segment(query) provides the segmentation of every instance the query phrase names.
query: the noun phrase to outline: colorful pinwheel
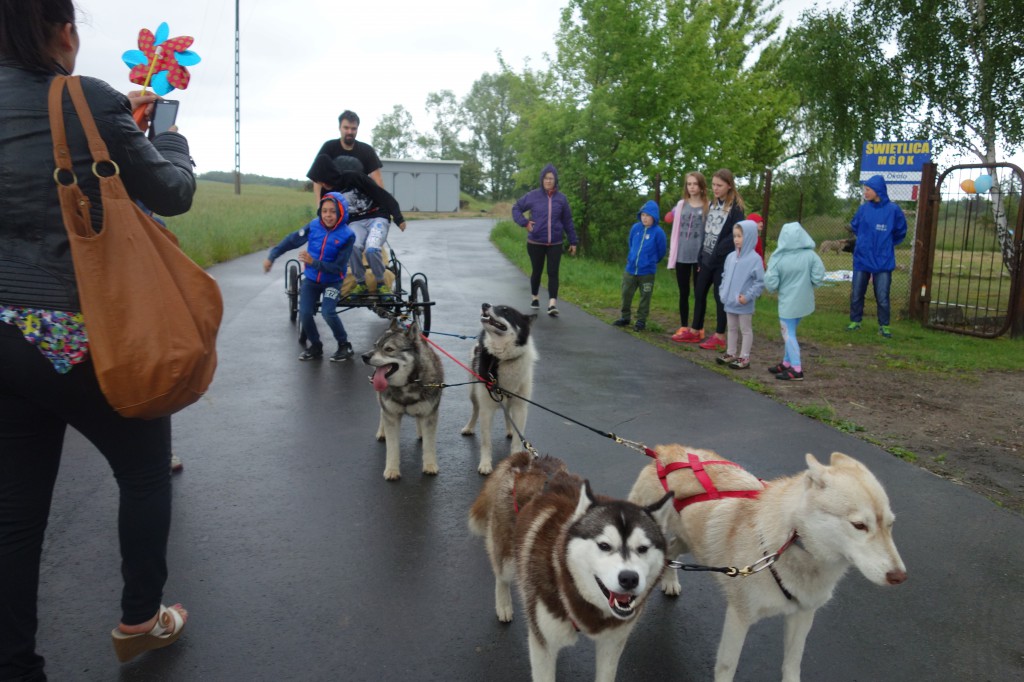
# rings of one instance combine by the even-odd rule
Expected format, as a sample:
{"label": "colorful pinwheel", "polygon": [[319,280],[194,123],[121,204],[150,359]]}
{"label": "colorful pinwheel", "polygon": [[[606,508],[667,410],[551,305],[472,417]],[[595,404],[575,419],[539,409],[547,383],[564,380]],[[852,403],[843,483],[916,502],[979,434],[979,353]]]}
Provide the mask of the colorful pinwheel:
{"label": "colorful pinwheel", "polygon": [[163,22],[159,26],[155,35],[146,28],[140,30],[138,40],[138,50],[127,50],[122,56],[123,61],[131,70],[129,75],[130,81],[143,86],[143,92],[148,85],[158,96],[163,96],[175,89],[186,89],[190,79],[189,71],[184,67],[195,65],[200,62],[200,57],[194,52],[187,49],[193,42],[192,36],[180,36],[168,39],[169,29],[167,22]]}

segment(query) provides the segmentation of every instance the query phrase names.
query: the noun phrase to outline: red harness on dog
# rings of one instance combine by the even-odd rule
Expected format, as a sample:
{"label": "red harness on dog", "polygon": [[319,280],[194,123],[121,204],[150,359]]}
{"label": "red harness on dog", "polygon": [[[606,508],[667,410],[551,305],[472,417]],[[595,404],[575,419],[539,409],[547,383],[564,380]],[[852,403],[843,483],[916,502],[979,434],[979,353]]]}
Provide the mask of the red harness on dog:
{"label": "red harness on dog", "polygon": [[654,453],[658,476],[666,492],[671,492],[667,479],[669,473],[682,469],[691,469],[706,492],[682,499],[674,498],[673,503],[677,512],[681,512],[685,507],[695,503],[726,498],[756,498],[763,492],[763,487],[755,490],[729,491],[719,491],[705,469],[706,465],[713,464],[740,467],[735,462],[722,460],[702,461],[694,453],[688,453],[688,462],[675,462],[664,466]]}

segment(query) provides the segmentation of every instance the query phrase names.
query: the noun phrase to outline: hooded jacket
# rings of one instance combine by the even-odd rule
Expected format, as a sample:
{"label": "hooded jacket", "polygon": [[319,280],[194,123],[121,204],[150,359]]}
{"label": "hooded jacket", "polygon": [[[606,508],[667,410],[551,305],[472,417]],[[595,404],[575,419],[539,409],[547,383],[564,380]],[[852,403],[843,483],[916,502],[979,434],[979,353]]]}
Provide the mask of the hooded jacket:
{"label": "hooded jacket", "polygon": [[[567,236],[570,244],[574,246],[579,243],[574,228],[570,207],[566,196],[558,190],[558,172],[552,164],[547,164],[540,173],[540,188],[532,190],[516,201],[512,208],[512,219],[522,227],[527,227],[530,220],[534,222],[533,229],[528,233],[527,242],[548,245],[561,244]],[[553,190],[549,193],[543,189],[543,177],[549,172],[554,173],[555,183]]]}
{"label": "hooded jacket", "polygon": [[307,176],[312,182],[319,182],[331,191],[339,192],[345,196],[351,214],[347,222],[351,223],[355,221],[379,216],[387,218],[396,224],[402,224],[405,220],[397,201],[391,193],[376,184],[372,178],[361,170],[361,165],[355,157],[343,156],[333,159],[322,153],[315,160]]}
{"label": "hooded jacket", "polygon": [[348,225],[349,211],[346,199],[340,192],[329,192],[323,195],[321,206],[327,201],[334,202],[338,211],[339,219],[335,227],[327,228],[318,216],[304,227],[288,235],[276,246],[271,249],[267,258],[272,262],[285,252],[305,245],[313,261],[305,266],[304,275],[308,281],[324,284],[335,284],[344,280],[355,241],[355,234]]}
{"label": "hooded jacket", "polygon": [[902,209],[889,199],[884,178],[880,175],[876,175],[861,183],[872,189],[878,196],[879,201],[865,201],[858,209],[851,222],[850,227],[857,239],[853,256],[853,270],[872,273],[893,271],[896,265],[894,248],[904,240],[908,226]]}
{"label": "hooded jacket", "polygon": [[815,250],[815,242],[798,222],[784,224],[780,233],[777,247],[769,259],[764,281],[765,287],[770,292],[778,291],[778,314],[781,319],[799,319],[811,314],[815,309],[815,299],[813,289],[822,283],[826,272],[823,262]]}
{"label": "hooded jacket", "polygon": [[[0,195],[0,304],[72,312],[80,311],[76,278],[53,175],[54,162],[47,101],[49,86],[59,68],[52,72],[29,70],[7,56],[0,56]],[[196,187],[186,138],[176,132],[161,133],[151,143],[133,120],[128,99],[101,80],[82,76],[81,85],[100,134],[117,166],[128,194],[162,216],[182,215],[190,208]],[[98,182],[91,169],[93,162],[86,139],[68,92],[63,93],[63,111],[73,168],[81,188],[89,200],[93,229],[102,230],[102,205]]]}
{"label": "hooded jacket", "polygon": [[[648,200],[637,214],[637,222],[631,228],[628,239],[628,245],[629,251],[625,270],[628,274],[638,276],[656,274],[657,265],[665,255],[667,251],[667,239],[664,231],[658,224],[660,213],[658,205],[652,200]],[[641,214],[649,214],[654,220],[652,226],[646,228],[641,221]]]}
{"label": "hooded jacket", "polygon": [[[758,232],[756,222],[743,220],[735,224],[743,229],[743,242],[739,251],[734,250],[725,259],[720,293],[724,308],[727,313],[747,315],[754,312],[756,299],[760,294],[764,285],[764,268],[756,248]],[[724,233],[720,235],[719,242],[727,239],[732,244],[732,230],[728,234]],[[746,303],[740,303],[738,299],[741,294],[746,298]]]}

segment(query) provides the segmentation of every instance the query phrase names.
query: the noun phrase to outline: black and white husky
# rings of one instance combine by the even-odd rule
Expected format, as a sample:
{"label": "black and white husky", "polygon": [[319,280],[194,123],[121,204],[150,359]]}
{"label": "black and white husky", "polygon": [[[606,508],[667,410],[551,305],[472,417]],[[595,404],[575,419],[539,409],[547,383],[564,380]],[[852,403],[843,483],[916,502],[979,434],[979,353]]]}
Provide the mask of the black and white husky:
{"label": "black and white husky", "polygon": [[375,342],[373,350],[362,355],[363,362],[376,369],[370,380],[378,395],[380,407],[380,420],[376,436],[377,441],[386,441],[386,462],[384,477],[388,480],[398,480],[400,476],[400,425],[402,416],[407,414],[417,419],[417,434],[422,442],[424,473],[434,475],[438,473],[436,438],[439,407],[444,376],[441,362],[434,350],[424,341],[416,323],[405,329],[397,320],[393,320],[389,328]]}
{"label": "black and white husky", "polygon": [[593,495],[589,483],[567,471],[562,461],[548,456],[538,458],[521,451],[501,461],[492,475],[487,479],[469,514],[470,531],[484,537],[495,577],[495,608],[499,621],[511,622],[513,613],[510,586],[514,576],[529,624],[529,652],[533,682],[555,682],[558,650],[576,643],[580,631],[596,642],[596,681],[613,682],[624,646],[649,593],[658,582],[665,567],[666,543],[662,530],[674,512],[669,495],[647,507]]}
{"label": "black and white husky", "polygon": [[[532,393],[534,365],[538,356],[529,332],[536,315],[528,316],[509,306],[482,303],[481,322],[482,329],[472,353],[471,366],[475,373],[509,393],[529,399]],[[460,433],[472,436],[479,417],[481,425],[479,473],[486,475],[492,472],[492,425],[495,412],[505,406],[506,436],[514,439],[511,452],[522,450],[524,445],[512,425],[525,432],[528,403],[507,394],[502,397],[502,404],[491,398],[485,384],[476,383],[469,386],[473,413]]]}

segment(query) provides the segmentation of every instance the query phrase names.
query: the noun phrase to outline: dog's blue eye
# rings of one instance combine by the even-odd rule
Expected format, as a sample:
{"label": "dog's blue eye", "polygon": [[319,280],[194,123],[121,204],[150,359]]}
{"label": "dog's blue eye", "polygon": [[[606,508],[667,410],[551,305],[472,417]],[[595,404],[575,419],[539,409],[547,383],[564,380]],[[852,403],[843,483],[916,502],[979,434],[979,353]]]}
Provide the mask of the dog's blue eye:
{"label": "dog's blue eye", "polygon": [[610,544],[606,542],[599,542],[598,545],[599,549],[605,552],[609,552],[612,548]]}

